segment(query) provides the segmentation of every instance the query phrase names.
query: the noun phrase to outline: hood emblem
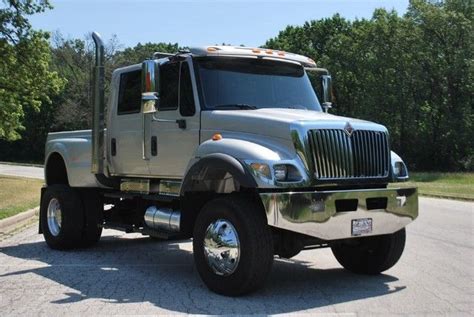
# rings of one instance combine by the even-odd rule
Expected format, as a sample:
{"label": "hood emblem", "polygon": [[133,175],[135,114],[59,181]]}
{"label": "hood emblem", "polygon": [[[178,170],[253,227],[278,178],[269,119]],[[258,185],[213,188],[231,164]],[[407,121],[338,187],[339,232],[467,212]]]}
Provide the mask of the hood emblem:
{"label": "hood emblem", "polygon": [[347,122],[344,128],[344,132],[350,137],[352,136],[354,129],[349,122]]}

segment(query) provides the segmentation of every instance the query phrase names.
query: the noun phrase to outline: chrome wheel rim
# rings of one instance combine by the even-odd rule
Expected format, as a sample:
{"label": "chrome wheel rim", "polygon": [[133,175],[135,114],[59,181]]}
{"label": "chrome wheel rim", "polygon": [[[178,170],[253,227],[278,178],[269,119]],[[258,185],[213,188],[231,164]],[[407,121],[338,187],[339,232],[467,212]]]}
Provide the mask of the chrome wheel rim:
{"label": "chrome wheel rim", "polygon": [[62,215],[61,214],[61,207],[59,202],[56,198],[52,198],[49,203],[47,210],[47,220],[48,226],[50,233],[54,236],[58,236],[61,228]]}
{"label": "chrome wheel rim", "polygon": [[232,274],[237,268],[240,257],[240,243],[237,232],[233,225],[227,220],[220,219],[211,223],[207,228],[204,239],[204,254],[208,264],[215,274],[224,276]]}

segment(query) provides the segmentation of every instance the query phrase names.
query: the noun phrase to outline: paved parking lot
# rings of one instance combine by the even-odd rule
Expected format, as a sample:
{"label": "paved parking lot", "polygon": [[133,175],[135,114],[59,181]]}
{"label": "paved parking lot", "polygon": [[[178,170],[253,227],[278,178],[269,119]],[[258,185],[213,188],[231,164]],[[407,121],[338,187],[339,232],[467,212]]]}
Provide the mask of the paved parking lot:
{"label": "paved parking lot", "polygon": [[137,234],[128,235],[108,229],[97,246],[90,249],[66,252],[53,251],[48,248],[34,226],[11,236],[0,238],[0,315],[35,315],[58,316],[74,314],[88,315],[107,314],[277,314],[292,313],[313,315],[318,314],[368,315],[403,314],[433,315],[437,314],[472,315],[474,311],[474,228],[473,223],[474,203],[422,198],[420,218],[408,227],[408,239],[404,255],[398,265],[380,276],[360,276],[351,274],[341,269],[329,250],[304,251],[292,260],[276,260],[266,288],[254,294],[238,298],[227,298],[209,292],[200,280],[194,267],[191,241],[158,242]]}

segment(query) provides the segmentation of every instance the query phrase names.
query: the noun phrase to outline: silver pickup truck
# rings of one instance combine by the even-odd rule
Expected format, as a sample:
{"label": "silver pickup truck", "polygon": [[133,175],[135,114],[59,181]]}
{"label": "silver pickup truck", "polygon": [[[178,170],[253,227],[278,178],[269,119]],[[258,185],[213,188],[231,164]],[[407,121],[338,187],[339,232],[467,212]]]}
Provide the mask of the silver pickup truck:
{"label": "silver pickup truck", "polygon": [[[45,185],[41,192],[40,230],[51,249],[67,249],[90,246],[98,242],[103,228],[112,228],[162,239],[182,239],[192,237],[196,267],[203,281],[212,291],[229,296],[241,295],[257,289],[264,284],[275,256],[289,259],[305,249],[330,247],[339,263],[345,268],[358,274],[377,274],[392,267],[401,257],[405,243],[405,227],[418,216],[417,188],[396,188],[387,184],[408,179],[407,169],[401,158],[390,150],[389,134],[384,126],[366,121],[328,114],[331,104],[331,76],[308,57],[271,49],[224,46],[204,46],[171,54],[157,53],[143,63],[118,69],[113,72],[108,106],[104,106],[104,47],[99,34],[93,33],[96,50],[92,130],[52,133],[48,135],[45,160]],[[310,75],[318,80],[320,87],[319,99],[310,80]]]}

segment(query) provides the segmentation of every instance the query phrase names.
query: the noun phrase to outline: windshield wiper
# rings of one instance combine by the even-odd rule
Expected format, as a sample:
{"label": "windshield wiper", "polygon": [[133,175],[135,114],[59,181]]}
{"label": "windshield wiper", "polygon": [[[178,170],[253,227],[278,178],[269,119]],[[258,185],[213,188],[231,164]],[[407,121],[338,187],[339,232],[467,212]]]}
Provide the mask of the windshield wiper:
{"label": "windshield wiper", "polygon": [[212,108],[217,109],[236,109],[253,110],[258,109],[256,106],[247,104],[220,104],[222,105],[217,105]]}

